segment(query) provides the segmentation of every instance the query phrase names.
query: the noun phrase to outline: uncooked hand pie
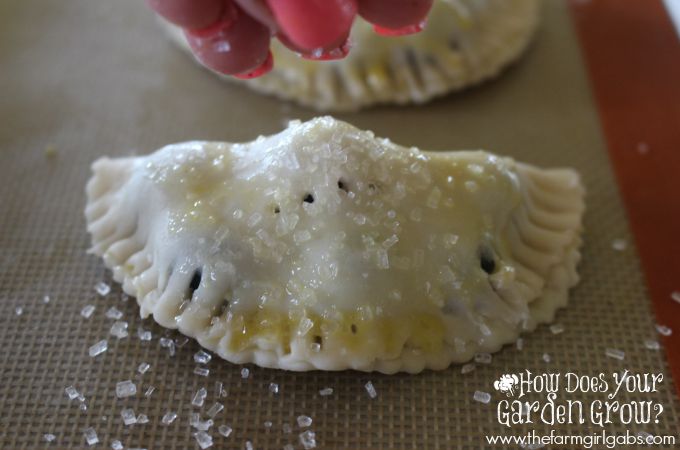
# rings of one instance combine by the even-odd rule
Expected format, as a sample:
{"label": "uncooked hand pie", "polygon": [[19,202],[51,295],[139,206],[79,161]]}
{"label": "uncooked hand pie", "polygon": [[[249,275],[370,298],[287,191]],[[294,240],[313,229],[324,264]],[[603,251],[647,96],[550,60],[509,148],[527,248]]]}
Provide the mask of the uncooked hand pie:
{"label": "uncooked hand pie", "polygon": [[492,352],[515,340],[520,332],[552,319],[557,308],[566,305],[569,288],[576,284],[584,190],[575,171],[567,169],[543,170],[482,151],[426,152],[400,146],[327,116],[303,123],[293,122],[282,133],[245,143],[190,142],[167,146],[148,156],[97,160],[93,166],[94,174],[87,187],[86,217],[95,255],[100,255],[127,293],[136,296],[143,317],[151,315],[162,326],[178,329],[228,361],[294,370],[420,371],[425,368],[440,369],[470,359],[476,352]]}
{"label": "uncooked hand pie", "polygon": [[[274,69],[268,74],[252,80],[241,80],[222,76],[227,80],[244,83],[251,88],[321,110],[333,111],[354,110],[377,103],[421,103],[451,91],[460,89],[497,75],[504,67],[519,57],[530,41],[538,20],[539,0],[436,0],[428,18],[424,31],[414,35],[389,38],[377,35],[369,24],[362,20],[357,20],[351,32],[352,47],[348,56],[343,60],[321,62],[304,60],[276,41],[271,42],[275,62]],[[189,48],[181,30],[168,24],[169,35],[185,49]]]}

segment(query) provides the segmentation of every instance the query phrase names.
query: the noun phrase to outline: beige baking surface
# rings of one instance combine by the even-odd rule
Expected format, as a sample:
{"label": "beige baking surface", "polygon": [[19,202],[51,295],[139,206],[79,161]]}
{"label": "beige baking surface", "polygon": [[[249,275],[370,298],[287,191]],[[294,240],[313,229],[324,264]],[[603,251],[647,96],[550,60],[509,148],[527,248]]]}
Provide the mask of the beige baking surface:
{"label": "beige baking surface", "polygon": [[[545,327],[526,337],[523,352],[509,346],[494,356],[493,363],[461,376],[459,366],[441,372],[388,376],[359,373],[289,373],[251,367],[251,379],[241,380],[240,367],[213,359],[208,379],[195,375],[192,356],[200,347],[190,341],[171,359],[157,338],[176,335],[139,319],[135,301],[122,302],[118,285],[105,299],[98,298],[92,286],[111,279],[100,261],[85,253],[88,243],[82,212],[90,162],[102,155],[118,156],[148,152],[166,143],[190,139],[244,140],[279,130],[288,118],[311,118],[311,113],[221,82],[195,66],[167,42],[140,0],[5,0],[0,3],[0,309],[0,448],[84,448],[83,428],[94,426],[104,449],[118,438],[127,446],[160,449],[197,448],[188,423],[191,395],[203,385],[210,391],[204,410],[214,402],[213,383],[221,380],[229,392],[215,424],[230,424],[235,432],[226,440],[212,428],[216,448],[244,448],[247,439],[258,449],[279,449],[289,442],[300,448],[295,418],[302,413],[311,416],[319,448],[414,449],[483,448],[483,434],[519,434],[529,428],[505,429],[495,421],[495,404],[501,398],[491,386],[499,374],[524,370],[596,373],[627,369],[637,372],[661,372],[667,375],[659,393],[624,395],[623,400],[652,400],[664,403],[660,424],[606,427],[609,432],[640,431],[661,434],[677,432],[680,408],[662,352],[644,349],[643,339],[655,338],[654,324],[634,248],[619,253],[610,246],[616,237],[632,242],[606,155],[575,40],[563,3],[546,0],[543,25],[531,52],[501,79],[463,94],[452,96],[422,107],[380,108],[342,118],[401,143],[435,149],[481,147],[544,166],[572,165],[581,172],[589,190],[581,284],[573,292],[570,307],[557,315],[565,333],[554,335]],[[103,315],[114,304],[130,324],[131,337],[120,340],[108,335],[112,321]],[[124,400],[114,398],[115,383],[127,379],[137,380],[138,396]],[[150,423],[124,427],[119,413],[124,406],[149,416]],[[84,413],[63,391],[72,384],[87,398]],[[88,347],[107,337],[110,350],[94,359],[88,356]],[[583,425],[558,426],[559,432],[585,434],[599,430]],[[494,393],[489,406],[472,401],[475,389]],[[154,340],[144,343],[135,337],[140,325],[153,331]],[[607,346],[626,351],[624,362],[604,356]],[[168,409],[180,415],[171,426],[162,426],[159,420]],[[78,313],[87,304],[97,305],[92,318],[85,319]],[[363,386],[371,379],[379,396],[370,400]],[[44,433],[55,433],[57,441],[48,446],[41,440]],[[135,370],[143,360],[152,366],[142,377]],[[328,386],[335,390],[331,397],[319,397],[318,390]],[[141,395],[150,384],[157,388],[149,399]],[[279,383],[277,396],[268,391],[269,382]],[[283,423],[293,424],[293,434],[282,432]],[[47,158],[45,149],[53,145],[57,156]],[[549,426],[536,426],[537,432],[549,432]],[[543,352],[552,356],[549,364],[542,360]]]}

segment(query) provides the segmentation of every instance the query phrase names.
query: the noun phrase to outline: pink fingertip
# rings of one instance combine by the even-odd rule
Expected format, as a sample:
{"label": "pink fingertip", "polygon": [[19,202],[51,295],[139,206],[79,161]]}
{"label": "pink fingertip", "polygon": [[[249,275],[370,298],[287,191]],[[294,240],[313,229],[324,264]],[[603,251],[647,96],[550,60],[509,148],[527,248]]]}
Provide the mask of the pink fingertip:
{"label": "pink fingertip", "polygon": [[309,60],[324,61],[344,59],[349,53],[351,46],[348,38],[341,45],[333,49],[327,50],[322,49],[318,49],[310,53],[301,53],[302,58]]}
{"label": "pink fingertip", "polygon": [[146,2],[151,9],[170,22],[186,29],[206,28],[219,19],[225,4],[231,3],[231,0],[146,0]]}
{"label": "pink fingertip", "polygon": [[250,79],[259,77],[271,71],[273,67],[273,56],[270,50],[266,59],[260,66],[253,70],[245,73],[232,75],[236,78],[241,79]]}
{"label": "pink fingertip", "polygon": [[230,27],[238,17],[239,11],[230,1],[224,9],[218,21],[205,28],[199,29],[187,29],[186,33],[193,37],[205,39],[214,36]]}
{"label": "pink fingertip", "polygon": [[392,29],[386,28],[376,25],[373,27],[375,32],[380,35],[385,36],[394,37],[410,35],[419,33],[424,29],[426,25],[426,21],[423,21],[417,24],[407,26],[397,29]]}

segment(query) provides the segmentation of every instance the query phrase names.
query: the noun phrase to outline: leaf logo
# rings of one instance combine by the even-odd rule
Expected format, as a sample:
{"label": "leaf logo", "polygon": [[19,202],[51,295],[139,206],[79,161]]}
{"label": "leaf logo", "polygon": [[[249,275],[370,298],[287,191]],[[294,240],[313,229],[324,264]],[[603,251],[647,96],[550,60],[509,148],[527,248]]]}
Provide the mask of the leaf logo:
{"label": "leaf logo", "polygon": [[493,385],[496,390],[500,392],[504,393],[509,397],[514,396],[514,391],[515,387],[519,384],[519,378],[514,374],[502,374],[500,379],[495,381]]}

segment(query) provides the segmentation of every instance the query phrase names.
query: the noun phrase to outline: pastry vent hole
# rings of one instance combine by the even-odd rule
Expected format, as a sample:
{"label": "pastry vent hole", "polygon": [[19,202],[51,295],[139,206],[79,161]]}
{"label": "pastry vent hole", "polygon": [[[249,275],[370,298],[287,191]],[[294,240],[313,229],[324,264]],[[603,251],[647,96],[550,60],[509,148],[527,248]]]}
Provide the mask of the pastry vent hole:
{"label": "pastry vent hole", "polygon": [[214,307],[213,316],[211,317],[215,318],[220,317],[227,313],[230,307],[230,301],[225,298],[221,304],[215,308]]}
{"label": "pastry vent hole", "polygon": [[315,199],[312,193],[307,193],[303,199],[304,202],[309,203],[314,203]]}
{"label": "pastry vent hole", "polygon": [[484,272],[490,275],[494,272],[496,268],[496,264],[494,259],[492,255],[487,251],[482,251],[480,257],[480,266]]}
{"label": "pastry vent hole", "polygon": [[320,351],[322,349],[323,341],[322,337],[318,335],[315,335],[313,338],[313,342],[318,350]]}
{"label": "pastry vent hole", "polygon": [[349,193],[349,189],[346,182],[342,179],[339,179],[337,183],[339,189],[347,193]]}
{"label": "pastry vent hole", "polygon": [[350,331],[351,329],[352,334],[357,334],[358,329],[357,328],[356,324],[351,324]]}
{"label": "pastry vent hole", "polygon": [[196,269],[192,277],[188,287],[187,294],[187,299],[192,299],[194,292],[200,287],[202,277],[202,273],[201,269]]}
{"label": "pastry vent hole", "polygon": [[273,208],[273,211],[275,214],[279,214],[281,210],[280,209],[279,205],[275,205]]}

